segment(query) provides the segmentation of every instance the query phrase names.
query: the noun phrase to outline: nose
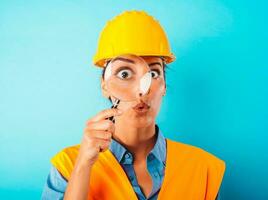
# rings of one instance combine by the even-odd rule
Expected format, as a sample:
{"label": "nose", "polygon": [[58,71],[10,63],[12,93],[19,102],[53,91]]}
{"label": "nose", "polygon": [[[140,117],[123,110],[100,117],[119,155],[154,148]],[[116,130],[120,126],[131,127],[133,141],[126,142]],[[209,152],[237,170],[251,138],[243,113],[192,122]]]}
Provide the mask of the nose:
{"label": "nose", "polygon": [[136,99],[139,99],[144,95],[140,92],[136,94]]}
{"label": "nose", "polygon": [[144,103],[148,105],[150,108],[150,99],[148,95],[150,94],[150,88],[146,94],[138,93],[135,103],[137,104],[140,103]]}
{"label": "nose", "polygon": [[152,80],[152,77],[150,72],[145,73],[142,77],[141,77],[139,81],[139,85],[138,90],[136,94],[136,98],[139,99],[143,96],[149,93],[150,91],[151,84]]}
{"label": "nose", "polygon": [[142,97],[144,95],[149,94],[151,89],[149,88],[147,92],[144,94],[143,95],[140,91],[139,96],[140,97]]}

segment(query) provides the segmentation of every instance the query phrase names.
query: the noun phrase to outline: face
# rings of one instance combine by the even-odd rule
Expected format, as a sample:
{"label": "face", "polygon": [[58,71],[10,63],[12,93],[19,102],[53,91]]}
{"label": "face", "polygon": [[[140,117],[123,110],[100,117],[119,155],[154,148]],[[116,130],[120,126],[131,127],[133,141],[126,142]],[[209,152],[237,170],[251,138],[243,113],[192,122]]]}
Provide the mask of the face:
{"label": "face", "polygon": [[[163,62],[161,58],[154,56],[150,56],[142,57],[131,55],[125,55],[118,57],[120,58],[113,62],[115,67],[113,68],[112,73],[124,84],[123,82],[132,82],[142,76],[145,72],[149,70],[152,76],[150,89],[145,95],[141,95],[137,92],[134,99],[127,101],[121,100],[118,106],[119,109],[123,111],[123,114],[115,118],[115,123],[122,124],[129,126],[133,126],[139,128],[146,127],[150,125],[155,122],[156,117],[160,109],[162,98],[165,95],[166,89],[163,66]],[[107,82],[102,79],[102,91],[104,96],[108,98],[113,96],[109,90]]]}

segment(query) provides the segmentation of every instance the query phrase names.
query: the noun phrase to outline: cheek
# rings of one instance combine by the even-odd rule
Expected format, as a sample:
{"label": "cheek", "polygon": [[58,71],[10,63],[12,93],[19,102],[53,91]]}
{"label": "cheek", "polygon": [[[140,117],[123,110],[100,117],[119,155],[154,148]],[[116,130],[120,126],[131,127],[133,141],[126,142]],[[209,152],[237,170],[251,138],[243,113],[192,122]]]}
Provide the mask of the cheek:
{"label": "cheek", "polygon": [[150,96],[151,106],[155,113],[157,114],[160,108],[163,96],[165,92],[165,81],[162,79],[158,80],[155,80],[152,85],[151,88]]}

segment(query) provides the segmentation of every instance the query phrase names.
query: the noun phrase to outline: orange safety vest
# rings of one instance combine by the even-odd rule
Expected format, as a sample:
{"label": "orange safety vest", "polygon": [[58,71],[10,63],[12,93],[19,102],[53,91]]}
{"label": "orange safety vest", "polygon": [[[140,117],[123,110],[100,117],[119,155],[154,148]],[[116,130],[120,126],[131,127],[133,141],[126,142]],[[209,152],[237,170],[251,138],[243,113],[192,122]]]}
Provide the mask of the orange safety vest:
{"label": "orange safety vest", "polygon": [[[181,200],[215,200],[222,181],[225,169],[225,162],[200,148],[167,139],[167,156],[165,174],[161,188],[157,198],[160,200],[172,200],[176,199]],[[91,170],[89,188],[90,193],[89,200],[127,200],[138,200],[136,195],[128,178],[123,169],[109,149],[107,151],[100,153],[98,159],[94,164]],[[68,181],[71,175],[79,149],[80,144],[72,147],[67,147],[57,154],[51,159],[52,163]]]}

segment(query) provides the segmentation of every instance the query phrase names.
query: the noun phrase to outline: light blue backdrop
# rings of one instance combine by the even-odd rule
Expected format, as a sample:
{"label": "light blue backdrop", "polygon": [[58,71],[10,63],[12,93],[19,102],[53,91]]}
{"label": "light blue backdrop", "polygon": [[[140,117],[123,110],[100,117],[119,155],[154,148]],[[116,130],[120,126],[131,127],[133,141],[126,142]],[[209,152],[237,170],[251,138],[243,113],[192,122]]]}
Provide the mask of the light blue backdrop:
{"label": "light blue backdrop", "polygon": [[268,199],[268,157],[267,153],[268,129],[268,67],[267,54],[268,50],[267,9],[268,4],[264,1],[221,0],[183,1],[108,1],[15,1],[1,0],[0,5],[0,199],[39,199],[50,167],[49,159],[62,148],[80,142],[86,120],[109,105],[108,101],[102,98],[99,84],[100,70],[92,66],[91,59],[94,53],[99,33],[107,20],[126,9],[141,9],[156,17],[164,27],[169,37],[173,51],[177,56],[177,61],[169,66],[167,73],[168,89],[158,120],[159,125],[166,137],[201,147],[224,160],[227,166],[222,187],[223,200],[261,200]]}

